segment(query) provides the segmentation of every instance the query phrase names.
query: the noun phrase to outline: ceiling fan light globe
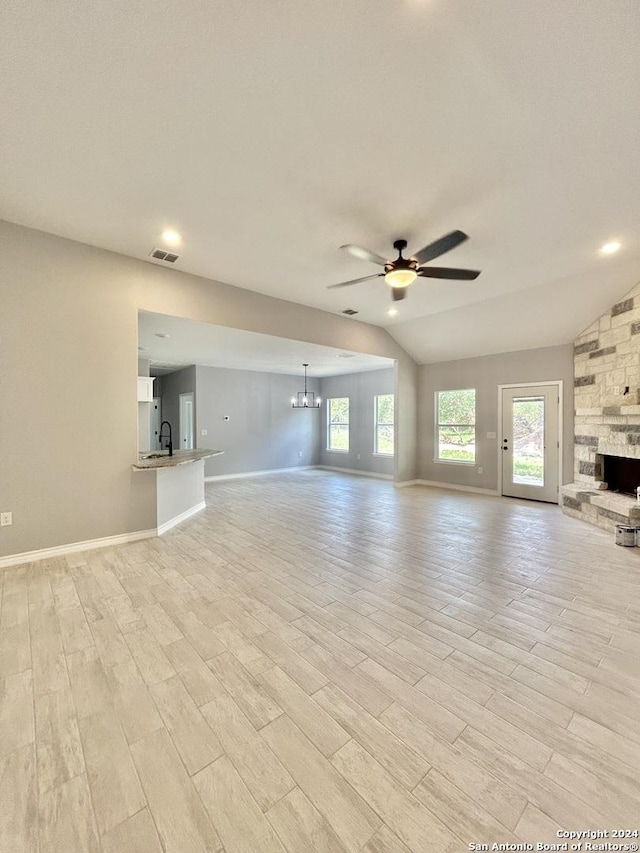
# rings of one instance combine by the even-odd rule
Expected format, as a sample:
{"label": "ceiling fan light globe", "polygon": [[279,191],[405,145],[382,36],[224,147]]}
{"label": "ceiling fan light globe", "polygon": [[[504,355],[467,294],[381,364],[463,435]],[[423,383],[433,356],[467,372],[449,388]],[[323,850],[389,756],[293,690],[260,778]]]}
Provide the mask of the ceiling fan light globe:
{"label": "ceiling fan light globe", "polygon": [[385,282],[390,286],[394,288],[403,288],[407,287],[415,281],[417,277],[416,271],[412,269],[396,269],[390,270],[385,274]]}

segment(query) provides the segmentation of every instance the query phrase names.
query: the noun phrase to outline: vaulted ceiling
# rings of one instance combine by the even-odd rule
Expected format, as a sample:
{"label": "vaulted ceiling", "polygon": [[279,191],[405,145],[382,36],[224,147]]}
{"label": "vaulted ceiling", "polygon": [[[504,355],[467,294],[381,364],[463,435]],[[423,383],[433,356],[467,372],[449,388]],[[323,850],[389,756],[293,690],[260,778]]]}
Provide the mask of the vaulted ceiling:
{"label": "vaulted ceiling", "polygon": [[[266,3],[204,0],[113,2],[11,0],[1,6],[0,217],[146,260],[166,227],[183,235],[176,268],[336,313],[354,307],[360,320],[383,326],[419,361],[424,362],[566,342],[640,279],[640,6],[637,0],[334,0],[272,0]],[[377,269],[338,250],[341,243],[359,243],[387,257],[394,238],[405,237],[413,251],[455,227],[468,233],[471,239],[436,263],[482,269],[476,282],[417,281],[393,318],[388,289],[380,279],[339,290],[326,290],[328,284],[373,273]],[[601,257],[598,247],[614,238],[622,244],[616,256]]]}

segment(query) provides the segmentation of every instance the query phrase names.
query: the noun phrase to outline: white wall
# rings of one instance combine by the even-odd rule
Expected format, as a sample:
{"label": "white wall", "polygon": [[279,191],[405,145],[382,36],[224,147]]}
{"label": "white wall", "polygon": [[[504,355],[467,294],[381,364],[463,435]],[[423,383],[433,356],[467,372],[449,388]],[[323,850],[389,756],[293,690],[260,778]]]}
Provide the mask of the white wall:
{"label": "white wall", "polygon": [[[564,482],[572,481],[573,455],[573,345],[568,344],[559,346],[425,365],[419,367],[419,475],[422,479],[489,489],[498,489],[498,450],[501,428],[498,422],[498,385],[507,384],[564,380],[563,427],[563,470]],[[476,466],[466,466],[434,461],[435,391],[476,388]],[[487,432],[496,432],[498,439],[487,439]],[[483,468],[482,475],[477,472],[478,466]]]}
{"label": "white wall", "polygon": [[[224,449],[224,455],[206,460],[205,475],[213,476],[318,464],[318,455],[321,411],[291,409],[290,399],[302,388],[300,375],[288,375],[201,366],[196,366],[196,430],[197,446],[212,449]],[[318,393],[320,383],[318,379],[308,379],[308,389]],[[207,430],[207,436],[201,436],[202,428]]]}
{"label": "white wall", "polygon": [[0,511],[13,511],[13,526],[0,528],[0,556],[147,529],[155,526],[155,487],[131,470],[137,451],[137,310],[145,310],[398,359],[400,378],[399,397],[409,415],[400,418],[399,473],[404,480],[415,477],[415,417],[411,414],[417,390],[417,366],[385,330],[361,322],[171,270],[2,221],[0,233]]}
{"label": "white wall", "polygon": [[157,527],[161,526],[199,505],[204,501],[204,480],[202,471],[204,464],[203,459],[197,461],[167,469],[157,469],[152,472],[138,472],[138,476],[153,477],[157,478]]}
{"label": "white wall", "polygon": [[[320,385],[323,400],[322,427],[320,439],[320,464],[329,466],[357,470],[393,476],[394,471],[394,457],[374,456],[374,399],[375,395],[394,393],[394,368],[323,378]],[[349,452],[331,451],[327,450],[327,426],[328,410],[325,401],[332,397],[348,397],[350,401]]]}

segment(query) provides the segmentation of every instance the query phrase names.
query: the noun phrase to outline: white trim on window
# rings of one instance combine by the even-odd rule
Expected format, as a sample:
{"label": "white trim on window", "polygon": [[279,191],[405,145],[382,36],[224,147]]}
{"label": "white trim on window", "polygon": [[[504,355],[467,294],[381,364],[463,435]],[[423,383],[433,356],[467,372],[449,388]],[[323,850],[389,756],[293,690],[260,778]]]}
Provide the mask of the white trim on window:
{"label": "white trim on window", "polygon": [[[449,464],[467,466],[475,466],[477,463],[477,388],[455,388],[453,389],[441,389],[434,392],[434,455],[433,462],[441,464]],[[473,391],[474,397],[474,420],[473,424],[459,424],[441,423],[439,414],[440,404],[440,395],[447,393],[462,392],[463,391]],[[462,427],[473,428],[474,433],[473,454],[473,460],[452,459],[440,456],[440,430],[442,426],[458,428]]]}
{"label": "white trim on window", "polygon": [[[326,452],[341,453],[345,454],[350,452],[350,397],[341,397],[327,398],[326,403],[327,418],[326,425]],[[346,422],[332,422],[331,417],[332,403],[336,400],[346,400],[347,406],[347,418]],[[347,433],[347,448],[337,448],[331,446],[331,431],[332,427],[346,427]]]}
{"label": "white trim on window", "polygon": [[[373,442],[374,446],[372,455],[376,457],[393,458],[395,455],[395,395],[391,392],[374,395],[374,427]],[[393,419],[391,422],[380,422],[378,419],[378,400],[383,397],[392,397]],[[386,452],[378,450],[378,435],[379,427],[391,427],[393,448],[392,452]]]}

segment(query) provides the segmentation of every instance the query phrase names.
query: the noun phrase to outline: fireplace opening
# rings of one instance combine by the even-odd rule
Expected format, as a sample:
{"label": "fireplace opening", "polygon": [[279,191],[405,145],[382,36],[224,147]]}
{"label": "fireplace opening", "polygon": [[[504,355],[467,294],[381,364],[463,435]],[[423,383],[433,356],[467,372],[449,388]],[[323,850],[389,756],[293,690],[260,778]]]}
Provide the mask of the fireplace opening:
{"label": "fireplace opening", "polygon": [[640,460],[617,456],[603,455],[602,458],[603,463],[602,478],[607,484],[608,490],[636,497],[636,490],[640,485]]}

